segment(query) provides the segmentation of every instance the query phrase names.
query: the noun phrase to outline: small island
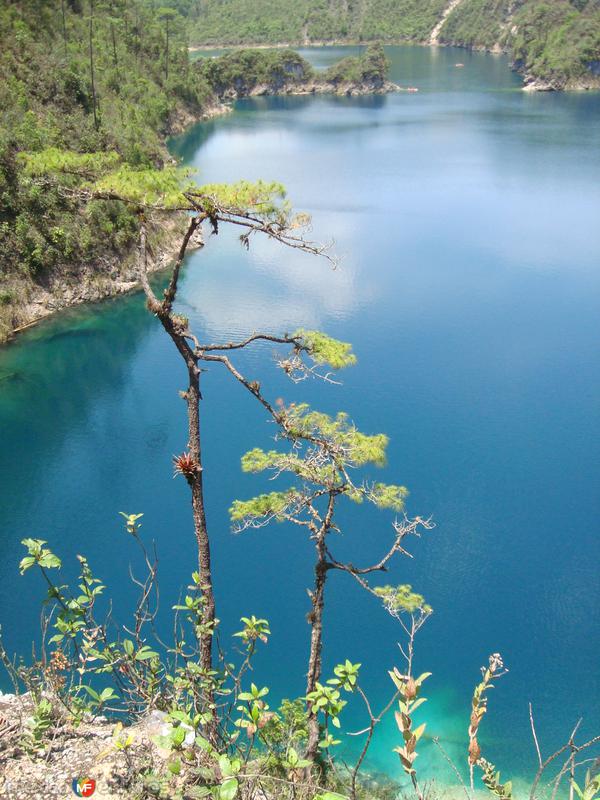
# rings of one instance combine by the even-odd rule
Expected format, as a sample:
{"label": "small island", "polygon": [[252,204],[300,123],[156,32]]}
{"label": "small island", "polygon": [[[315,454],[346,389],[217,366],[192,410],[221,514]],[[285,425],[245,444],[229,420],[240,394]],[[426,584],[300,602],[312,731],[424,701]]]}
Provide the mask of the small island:
{"label": "small island", "polygon": [[251,49],[235,50],[219,57],[199,59],[195,64],[198,74],[209,86],[219,100],[233,100],[245,97],[268,95],[298,95],[324,93],[353,96],[371,94],[380,94],[397,91],[401,88],[387,79],[389,64],[381,44],[372,44],[359,56],[346,57],[325,70],[318,71],[296,51],[289,49],[275,49],[271,50]]}

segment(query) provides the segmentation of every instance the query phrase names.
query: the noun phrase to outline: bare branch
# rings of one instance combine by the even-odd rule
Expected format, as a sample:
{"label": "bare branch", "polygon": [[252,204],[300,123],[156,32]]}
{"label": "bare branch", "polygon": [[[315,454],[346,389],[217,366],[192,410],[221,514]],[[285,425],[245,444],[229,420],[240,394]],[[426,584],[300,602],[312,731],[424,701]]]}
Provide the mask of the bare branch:
{"label": "bare branch", "polygon": [[153,313],[157,314],[161,307],[161,304],[156,297],[149,283],[147,267],[147,233],[145,225],[142,223],[140,231],[140,241],[138,263],[138,271],[141,285],[147,298],[149,308]]}
{"label": "bare branch", "polygon": [[543,763],[539,744],[536,732],[533,715],[532,706],[531,701],[529,704],[529,716],[532,734],[537,754],[539,767],[542,767],[542,763]]}
{"label": "bare branch", "polygon": [[346,564],[335,560],[328,551],[328,556],[333,567],[350,573],[355,577],[365,575],[374,572],[387,570],[387,564],[395,553],[400,551],[411,558],[412,556],[401,547],[401,543],[406,536],[410,534],[420,536],[419,527],[423,527],[426,531],[431,529],[435,526],[430,519],[424,519],[417,517],[411,520],[405,517],[403,523],[397,522],[393,523],[396,534],[394,542],[388,551],[377,563],[367,567],[359,568],[350,563]]}
{"label": "bare branch", "polygon": [[438,736],[432,738],[433,742],[440,751],[447,762],[453,770],[456,775],[463,790],[468,800],[472,800],[472,797],[467,786],[464,781],[457,767],[454,763],[441,744]]}
{"label": "bare branch", "polygon": [[181,244],[177,258],[173,266],[171,278],[168,286],[164,293],[164,297],[162,305],[165,312],[170,312],[175,298],[178,286],[178,280],[181,266],[184,260],[189,243],[194,233],[205,217],[199,216],[191,219]]}
{"label": "bare branch", "polygon": [[600,735],[594,737],[581,745],[576,745],[574,739],[583,719],[579,719],[572,732],[567,742],[544,761],[538,769],[531,787],[530,794],[530,800],[535,800],[535,793],[538,785],[543,773],[552,762],[569,749],[572,753],[567,761],[567,767],[572,755],[580,752],[597,743],[600,742]]}
{"label": "bare branch", "polygon": [[280,344],[292,344],[299,348],[303,345],[299,337],[294,337],[285,335],[281,336],[255,332],[240,342],[230,342],[221,344],[199,345],[198,349],[203,352],[241,349],[255,341],[262,340]]}

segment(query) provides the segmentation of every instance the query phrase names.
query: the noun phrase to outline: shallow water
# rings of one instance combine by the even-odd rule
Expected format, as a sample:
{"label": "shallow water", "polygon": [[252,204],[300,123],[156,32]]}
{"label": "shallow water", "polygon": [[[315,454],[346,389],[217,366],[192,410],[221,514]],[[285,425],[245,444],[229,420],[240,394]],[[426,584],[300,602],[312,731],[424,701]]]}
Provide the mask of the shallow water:
{"label": "shallow water", "polygon": [[[503,57],[407,46],[390,49],[393,79],[420,92],[373,98],[262,98],[238,103],[235,113],[196,127],[171,145],[206,181],[263,178],[283,180],[296,207],[312,213],[316,239],[333,239],[342,261],[338,270],[257,239],[247,254],[227,231],[188,260],[179,305],[205,339],[229,338],[263,327],[275,331],[315,326],[354,344],[360,364],[344,374],[343,387],[285,383],[270,366],[272,347],[259,346],[240,361],[272,397],[308,401],[330,412],[344,408],[364,431],[385,431],[390,437],[389,465],[377,475],[409,486],[408,513],[434,516],[437,528],[412,546],[414,560],[398,560],[384,581],[410,582],[436,610],[418,637],[416,667],[432,671],[421,716],[450,753],[463,761],[470,693],[488,653],[500,650],[511,670],[494,691],[482,730],[483,751],[508,775],[526,776],[534,770],[535,754],[529,735],[528,702],[532,701],[544,749],[562,742],[581,714],[588,733],[598,721],[598,508],[600,241],[600,146],[594,134],[600,122],[600,94],[526,95]],[[30,332],[0,353],[0,499],[0,617],[8,650],[25,649],[35,635],[41,586],[32,575],[19,579],[20,538],[41,535],[65,556],[84,551],[113,588],[118,608],[128,603],[127,563],[134,558],[116,512],[145,512],[145,533],[158,541],[164,616],[194,564],[186,486],[171,479],[171,456],[185,447],[185,412],[177,394],[185,379],[171,345],[136,295],[68,313]],[[269,617],[274,634],[253,678],[272,687],[272,698],[302,693],[307,639],[305,588],[310,580],[310,548],[297,531],[274,527],[233,537],[225,512],[231,501],[265,488],[264,480],[239,474],[239,455],[253,445],[267,446],[272,430],[258,409],[216,369],[204,376],[204,429],[209,508],[223,640],[243,613]],[[347,657],[362,662],[365,681],[378,707],[390,693],[386,669],[400,662],[397,625],[342,575],[334,575],[328,591],[326,665]],[[360,508],[345,516],[348,532],[336,545],[355,562],[372,560],[390,540],[390,517]],[[370,766],[400,776],[393,748],[398,738],[391,718],[375,740]],[[321,67],[354,48],[302,51]],[[420,760],[445,780],[445,764],[430,746]],[[349,708],[348,730],[361,725],[358,709]]]}

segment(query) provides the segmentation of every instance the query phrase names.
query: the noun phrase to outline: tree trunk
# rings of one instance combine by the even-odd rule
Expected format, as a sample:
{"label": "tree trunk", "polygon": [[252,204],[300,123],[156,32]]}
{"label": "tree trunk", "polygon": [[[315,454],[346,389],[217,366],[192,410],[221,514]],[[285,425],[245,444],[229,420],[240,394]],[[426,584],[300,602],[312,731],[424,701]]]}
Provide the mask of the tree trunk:
{"label": "tree trunk", "polygon": [[89,38],[89,54],[90,74],[92,94],[94,125],[96,132],[99,128],[97,112],[97,101],[95,85],[94,64],[93,37],[93,15],[94,11],[93,0],[90,0]]}
{"label": "tree trunk", "polygon": [[180,395],[186,400],[188,421],[188,455],[191,468],[183,472],[191,492],[193,519],[197,548],[202,604],[201,622],[203,629],[199,635],[200,667],[205,673],[206,683],[202,690],[202,698],[206,711],[210,711],[211,721],[205,726],[205,733],[210,742],[217,745],[218,729],[218,717],[214,702],[214,690],[210,673],[213,668],[213,641],[215,618],[215,603],[212,579],[210,545],[205,513],[200,423],[200,370],[198,366],[198,356],[189,344],[180,324],[170,313],[175,297],[179,273],[190,239],[202,221],[198,216],[191,219],[174,266],[170,284],[161,303],[156,297],[149,283],[146,267],[146,231],[142,223],[140,248],[142,265],[140,279],[147,298],[148,309],[158,317],[164,329],[175,345],[186,366],[188,374],[188,389]]}
{"label": "tree trunk", "polygon": [[[189,482],[192,496],[192,508],[198,555],[198,567],[202,582],[201,589],[203,604],[203,622],[212,628],[215,618],[215,604],[212,580],[210,546],[206,521],[203,488],[203,473],[201,453],[199,410],[200,396],[198,367],[195,365],[188,367],[189,377],[189,387],[186,394],[189,430],[189,453],[199,467]],[[203,634],[201,638],[201,667],[207,671],[212,669],[212,649],[213,637],[212,632]]]}
{"label": "tree trunk", "polygon": [[61,8],[62,20],[63,34],[64,42],[65,58],[68,54],[67,49],[67,37],[66,20],[65,11],[64,0],[61,0]]}
{"label": "tree trunk", "polygon": [[[315,566],[315,579],[314,590],[311,594],[312,609],[309,616],[309,621],[311,625],[311,633],[310,650],[306,693],[308,694],[314,690],[321,675],[322,665],[322,645],[323,623],[324,597],[326,580],[328,568],[326,562],[325,535],[322,530],[318,536],[316,548],[318,557]],[[314,762],[318,753],[319,729],[317,713],[313,711],[312,704],[308,703],[308,738],[305,757]]]}
{"label": "tree trunk", "polygon": [[[200,424],[200,371],[196,358],[184,337],[178,332],[168,311],[161,308],[158,315],[166,331],[171,338],[185,361],[188,372],[188,390],[182,394],[187,403],[188,427],[188,447],[191,458],[196,466],[193,474],[186,474],[186,479],[191,491],[193,519],[198,555],[198,569],[201,581],[200,587],[202,600],[202,623],[207,629],[199,635],[200,665],[207,675],[207,681],[213,680],[209,674],[213,667],[213,641],[215,618],[215,602],[212,578],[210,545],[205,512]],[[217,714],[214,705],[214,691],[210,683],[203,692],[203,699],[213,718],[206,728],[207,738],[215,745],[218,732]]]}
{"label": "tree trunk", "polygon": [[117,51],[115,31],[113,22],[111,22],[110,27],[112,43],[113,55],[113,61],[116,68],[118,68],[118,56]]}
{"label": "tree trunk", "polygon": [[166,55],[165,72],[166,80],[168,80],[169,74],[169,20],[167,17],[166,24]]}

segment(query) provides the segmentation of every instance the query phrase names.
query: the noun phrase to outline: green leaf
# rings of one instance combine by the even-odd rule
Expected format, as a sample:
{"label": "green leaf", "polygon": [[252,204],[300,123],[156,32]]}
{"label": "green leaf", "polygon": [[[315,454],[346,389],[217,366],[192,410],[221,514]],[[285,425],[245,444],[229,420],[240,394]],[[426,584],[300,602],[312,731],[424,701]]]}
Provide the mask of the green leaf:
{"label": "green leaf", "polygon": [[40,557],[38,564],[42,567],[49,568],[61,568],[61,560],[55,555],[49,552]]}
{"label": "green leaf", "polygon": [[159,654],[147,647],[143,647],[137,652],[135,656],[135,660],[142,661],[151,659],[157,657]]}
{"label": "green leaf", "polygon": [[195,744],[207,753],[212,754],[214,749],[210,742],[205,738],[200,735],[196,735],[195,740]]}
{"label": "green leaf", "polygon": [[33,177],[54,174],[68,174],[77,173],[82,177],[93,177],[115,166],[120,160],[120,156],[115,151],[86,153],[82,153],[56,148],[48,148],[39,152],[30,153],[26,152],[19,154],[19,159],[23,162],[26,174]]}
{"label": "green leaf", "polygon": [[326,792],[315,796],[314,800],[348,800],[347,796],[343,796],[337,793],[330,792]]}
{"label": "green leaf", "polygon": [[234,800],[238,792],[238,782],[236,778],[228,778],[219,788],[219,800]]}
{"label": "green leaf", "polygon": [[426,723],[423,723],[417,728],[413,731],[413,734],[416,740],[418,741],[424,732],[424,731],[426,727]]}
{"label": "green leaf", "polygon": [[167,764],[167,768],[170,773],[174,775],[180,775],[182,765],[180,759],[175,759],[177,760],[172,761]]}
{"label": "green leaf", "polygon": [[357,359],[352,350],[352,344],[334,339],[319,331],[299,329],[291,336],[300,339],[308,354],[316,364],[327,365],[334,369],[342,369],[356,364]]}
{"label": "green leaf", "polygon": [[185,741],[186,733],[186,729],[180,726],[173,728],[170,735],[173,745],[177,748],[181,747]]}
{"label": "green leaf", "polygon": [[20,561],[19,568],[21,575],[32,566],[36,563],[35,559],[31,556],[26,556]]}
{"label": "green leaf", "polygon": [[415,682],[419,687],[421,685],[423,681],[432,675],[432,673],[430,672],[425,672],[420,675],[415,681]]}
{"label": "green leaf", "polygon": [[230,760],[228,756],[224,754],[220,755],[218,760],[219,768],[223,777],[226,778],[231,777],[233,773],[231,764]]}
{"label": "green leaf", "polygon": [[194,800],[201,800],[210,796],[212,792],[208,786],[192,786],[186,788],[186,795]]}

